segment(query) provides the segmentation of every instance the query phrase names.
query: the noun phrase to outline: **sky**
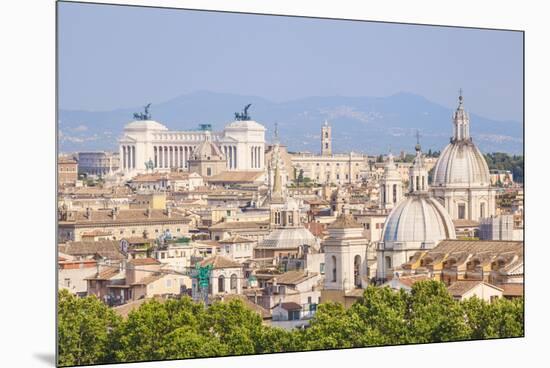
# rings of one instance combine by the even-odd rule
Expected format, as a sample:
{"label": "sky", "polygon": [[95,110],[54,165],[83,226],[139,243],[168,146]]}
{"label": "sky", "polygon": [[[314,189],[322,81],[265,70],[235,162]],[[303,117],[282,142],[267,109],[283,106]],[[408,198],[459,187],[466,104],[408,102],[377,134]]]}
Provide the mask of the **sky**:
{"label": "sky", "polygon": [[146,102],[161,103],[183,94],[199,91],[223,92],[262,97],[274,101],[284,101],[313,96],[387,96],[401,92],[415,93],[449,108],[455,108],[459,88],[463,89],[470,111],[491,119],[523,121],[523,34],[519,32],[290,17],[88,4],[58,3],[58,87],[60,108],[97,111],[140,106]]}

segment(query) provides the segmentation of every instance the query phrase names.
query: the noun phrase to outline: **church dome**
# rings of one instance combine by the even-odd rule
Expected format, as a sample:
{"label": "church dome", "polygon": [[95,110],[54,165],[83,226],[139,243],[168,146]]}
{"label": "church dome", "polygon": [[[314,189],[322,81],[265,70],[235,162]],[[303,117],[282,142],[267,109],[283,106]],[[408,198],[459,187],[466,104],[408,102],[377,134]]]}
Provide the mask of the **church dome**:
{"label": "church dome", "polygon": [[450,143],[443,151],[437,161],[435,166],[433,175],[432,186],[436,187],[441,186],[451,186],[455,185],[462,186],[489,186],[490,182],[490,178],[488,166],[482,154],[472,141],[456,141]]}
{"label": "church dome", "polygon": [[387,219],[383,230],[382,239],[383,242],[413,242],[432,243],[436,244],[443,239],[455,239],[456,237],[454,226],[450,216],[440,203],[434,198],[422,193],[411,193],[405,198],[392,210]]}
{"label": "church dome", "polygon": [[193,160],[203,160],[208,161],[225,160],[224,156],[219,147],[212,142],[209,135],[207,135],[207,138],[203,141],[196,147],[192,153],[191,158]]}
{"label": "church dome", "polygon": [[450,143],[442,152],[435,165],[432,183],[433,187],[445,186],[468,187],[488,187],[490,184],[490,178],[488,166],[483,156],[470,137],[470,123],[468,113],[464,110],[462,92],[459,97],[459,105],[454,114],[453,119],[453,136]]}
{"label": "church dome", "polygon": [[263,247],[280,248],[286,249],[291,248],[297,248],[303,245],[307,245],[315,249],[319,249],[319,241],[309,230],[302,226],[295,227],[289,227],[274,229],[259,245]]}

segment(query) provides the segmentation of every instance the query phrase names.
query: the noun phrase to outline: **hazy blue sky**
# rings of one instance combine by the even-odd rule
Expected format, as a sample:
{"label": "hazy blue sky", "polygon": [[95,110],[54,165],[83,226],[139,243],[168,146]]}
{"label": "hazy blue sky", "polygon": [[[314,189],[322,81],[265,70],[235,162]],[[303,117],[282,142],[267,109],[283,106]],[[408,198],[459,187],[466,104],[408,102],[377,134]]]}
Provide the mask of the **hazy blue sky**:
{"label": "hazy blue sky", "polygon": [[289,100],[301,97],[330,95],[353,96],[386,96],[402,91],[416,93],[448,107],[455,107],[458,88],[463,87],[469,110],[489,118],[522,121],[523,56],[523,40],[520,32],[480,30],[254,15],[83,4],[59,3],[59,87],[60,107],[69,109],[108,110],[117,108],[140,106],[147,102],[159,103],[185,93],[202,90],[260,96],[276,101]]}

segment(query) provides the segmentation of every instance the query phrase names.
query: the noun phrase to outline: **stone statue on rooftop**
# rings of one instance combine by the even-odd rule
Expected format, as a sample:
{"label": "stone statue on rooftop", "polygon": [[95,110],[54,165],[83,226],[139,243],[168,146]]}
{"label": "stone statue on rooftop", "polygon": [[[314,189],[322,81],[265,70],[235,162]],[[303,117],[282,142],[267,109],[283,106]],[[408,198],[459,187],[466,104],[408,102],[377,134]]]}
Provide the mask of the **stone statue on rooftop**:
{"label": "stone statue on rooftop", "polygon": [[133,116],[135,120],[150,120],[151,118],[151,114],[149,113],[149,109],[151,105],[151,103],[149,103],[145,106],[144,107],[144,113],[134,113]]}
{"label": "stone statue on rooftop", "polygon": [[242,113],[235,112],[235,120],[240,121],[244,121],[251,120],[250,116],[248,114],[248,110],[252,104],[247,104],[244,108]]}

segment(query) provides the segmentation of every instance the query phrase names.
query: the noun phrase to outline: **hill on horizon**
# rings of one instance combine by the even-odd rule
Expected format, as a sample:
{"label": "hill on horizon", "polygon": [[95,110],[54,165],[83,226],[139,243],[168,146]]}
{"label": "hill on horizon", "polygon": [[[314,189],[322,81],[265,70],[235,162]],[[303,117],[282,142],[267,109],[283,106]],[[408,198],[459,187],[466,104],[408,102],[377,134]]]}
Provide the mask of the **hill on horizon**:
{"label": "hill on horizon", "polygon": [[[420,132],[423,150],[441,150],[447,145],[452,134],[452,116],[453,110],[430,101],[419,95],[402,92],[386,97],[315,96],[282,102],[273,102],[257,96],[243,96],[234,94],[200,91],[179,96],[168,101],[152,105],[150,111],[153,119],[165,125],[171,130],[196,130],[199,124],[210,123],[214,130],[220,130],[233,120],[234,112],[239,111],[248,103],[252,104],[249,113],[252,118],[267,127],[266,142],[272,141],[274,126],[278,124],[280,141],[288,147],[289,151],[303,151],[320,152],[320,127],[327,119],[332,127],[334,152],[360,152],[372,155],[395,151],[412,152],[416,143],[416,130]],[[122,134],[124,126],[132,120],[133,113],[142,111],[142,107],[116,109],[109,111],[59,110],[59,152],[71,152],[95,150],[118,150],[117,140]],[[486,118],[470,112],[471,133],[475,142],[483,152],[501,152],[520,155],[523,151],[523,123],[516,121],[499,121]]]}

